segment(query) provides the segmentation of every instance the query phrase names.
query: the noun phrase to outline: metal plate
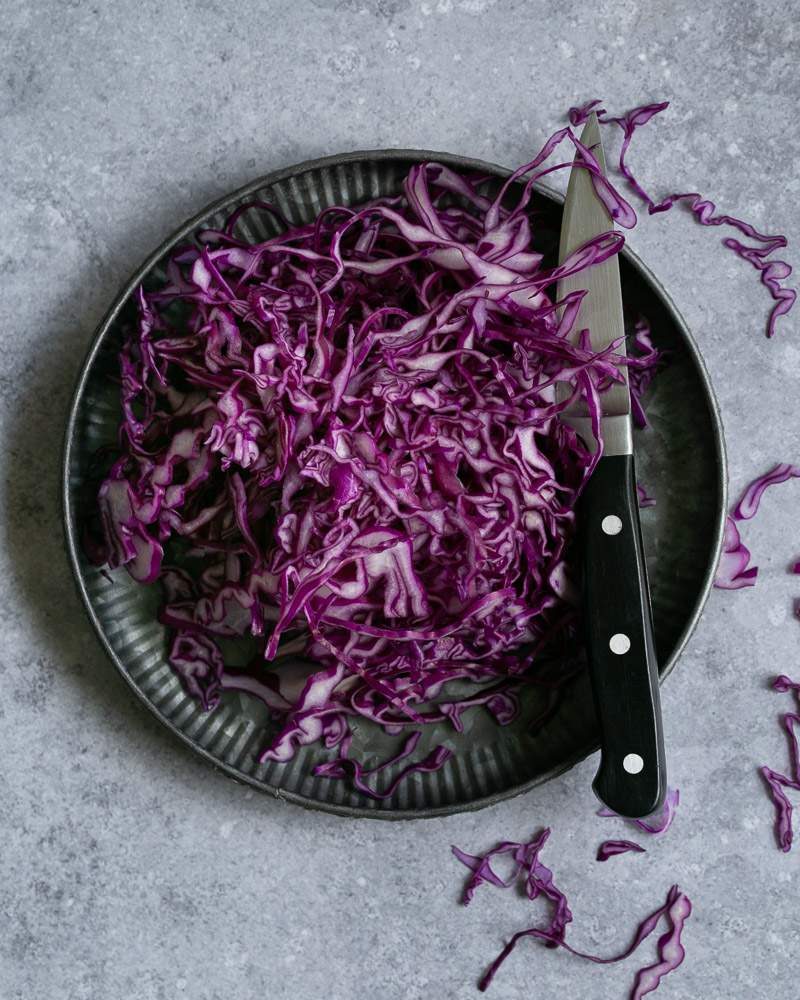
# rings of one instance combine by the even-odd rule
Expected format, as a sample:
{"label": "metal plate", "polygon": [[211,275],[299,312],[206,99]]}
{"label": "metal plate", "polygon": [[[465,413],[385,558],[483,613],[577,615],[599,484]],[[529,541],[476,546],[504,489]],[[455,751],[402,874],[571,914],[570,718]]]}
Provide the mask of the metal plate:
{"label": "metal plate", "polygon": [[[121,291],[95,335],[79,378],[66,431],[63,476],[63,493],[67,548],[80,592],[96,631],[121,675],[161,721],[202,756],[232,776],[289,801],[343,815],[409,819],[478,808],[525,791],[565,771],[598,747],[598,737],[590,689],[584,675],[569,683],[556,713],[538,731],[528,733],[525,722],[536,715],[542,694],[531,689],[520,720],[507,727],[497,726],[483,709],[467,713],[463,734],[428,726],[419,748],[421,753],[441,741],[454,750],[453,758],[437,773],[411,776],[389,800],[377,802],[350,790],[345,782],[312,777],[313,765],[331,754],[309,746],[285,764],[257,764],[257,754],[265,739],[265,713],[260,701],[228,691],[216,711],[204,714],[184,692],[165,659],[165,633],[154,617],[159,596],[157,587],[140,587],[121,569],[107,579],[84,559],[76,532],[76,511],[92,499],[86,489],[88,463],[97,446],[114,441],[119,412],[117,388],[112,379],[123,326],[133,309],[131,295],[140,282],[159,281],[165,258],[177,242],[189,240],[199,227],[217,227],[237,205],[254,197],[275,203],[292,223],[310,222],[326,205],[356,205],[377,196],[396,193],[411,164],[434,159],[458,170],[479,172],[498,185],[509,171],[483,162],[431,151],[387,150],[352,153],[301,164],[266,176],[206,208],[165,241],[139,269]],[[662,678],[670,672],[696,624],[709,591],[720,550],[725,508],[726,478],[722,426],[710,382],[690,332],[663,289],[636,256],[626,249],[620,265],[625,306],[650,318],[655,344],[671,352],[671,364],[655,381],[646,403],[652,426],[635,437],[639,476],[659,502],[643,512],[642,521],[651,584],[656,640]],[[540,187],[531,206],[538,248],[556,257],[561,214],[561,197]],[[368,763],[397,744],[370,724],[358,723],[353,747]],[[243,234],[254,241],[275,234],[271,221],[253,222],[253,212]]]}

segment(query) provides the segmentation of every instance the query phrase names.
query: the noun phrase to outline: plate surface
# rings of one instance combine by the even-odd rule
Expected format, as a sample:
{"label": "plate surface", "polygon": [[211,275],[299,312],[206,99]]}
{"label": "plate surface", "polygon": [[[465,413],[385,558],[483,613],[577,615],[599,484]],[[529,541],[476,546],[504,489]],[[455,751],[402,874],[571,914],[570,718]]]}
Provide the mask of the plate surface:
{"label": "plate surface", "polygon": [[[287,800],[344,815],[410,818],[477,808],[522,792],[561,773],[598,747],[598,735],[588,679],[582,675],[568,685],[556,712],[543,727],[530,734],[525,724],[541,710],[544,693],[532,689],[515,724],[500,728],[483,709],[466,714],[464,733],[426,726],[419,753],[443,741],[455,754],[440,772],[409,777],[389,800],[377,802],[349,789],[345,782],[312,777],[312,766],[332,754],[314,747],[305,748],[286,764],[256,762],[264,740],[265,712],[260,701],[227,691],[216,711],[205,713],[187,696],[166,661],[165,630],[155,620],[159,588],[137,586],[122,568],[107,578],[85,560],[79,544],[76,513],[93,500],[86,490],[90,458],[99,446],[114,442],[119,415],[116,354],[133,307],[132,294],[140,282],[160,281],[163,262],[175,244],[189,239],[199,227],[218,227],[235,207],[253,197],[275,203],[291,223],[309,222],[327,205],[356,205],[377,196],[397,193],[410,165],[432,159],[462,171],[477,171],[498,185],[508,170],[479,161],[431,151],[388,150],[354,153],[308,162],[268,175],[203,210],[163,243],[123,288],[96,333],[79,378],[66,431],[63,482],[67,546],[78,587],[94,627],[118,670],[155,715],[198,753],[230,775]],[[634,434],[639,478],[658,503],[641,514],[651,587],[655,635],[662,679],[670,672],[696,624],[710,588],[721,545],[726,496],[726,475],[722,425],[708,377],[692,336],[662,286],[627,248],[620,263],[625,307],[650,319],[656,345],[671,352],[670,364],[655,380],[646,400],[651,428]],[[557,246],[561,214],[560,196],[540,187],[532,204],[537,248],[551,254]],[[370,724],[358,723],[353,747],[368,764],[396,745]],[[271,220],[253,221],[252,214],[242,233],[254,242],[278,233]]]}

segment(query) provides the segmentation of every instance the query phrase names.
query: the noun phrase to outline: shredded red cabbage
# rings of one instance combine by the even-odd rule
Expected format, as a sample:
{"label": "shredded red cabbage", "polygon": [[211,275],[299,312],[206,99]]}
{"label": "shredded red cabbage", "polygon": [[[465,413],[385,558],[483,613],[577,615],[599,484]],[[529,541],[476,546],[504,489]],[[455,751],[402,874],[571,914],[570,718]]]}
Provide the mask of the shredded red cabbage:
{"label": "shredded red cabbage", "polygon": [[[764,493],[770,486],[800,477],[800,467],[781,462],[769,472],[756,478],[746,487],[732,513],[726,520],[724,548],[714,585],[728,590],[755,585],[758,569],[749,565],[750,553],[741,541],[736,521],[751,520],[758,511]],[[793,808],[785,790],[800,791],[800,754],[796,729],[800,724],[800,713],[783,713],[781,720],[788,737],[790,753],[790,775],[783,774],[765,765],[761,766],[760,772],[765,781],[776,810],[775,833],[778,845],[785,853],[791,849],[793,838],[792,818]],[[797,696],[800,686],[782,674],[773,681],[773,688],[781,692],[794,691]],[[800,561],[790,567],[791,572],[800,573]],[[800,618],[800,601],[795,606],[795,613]]]}
{"label": "shredded red cabbage", "polygon": [[[260,201],[239,207],[220,230],[207,230],[172,254],[161,287],[137,290],[138,321],[119,352],[122,415],[117,456],[98,493],[101,532],[87,533],[87,551],[98,564],[124,567],[140,583],[160,582],[165,597],[158,616],[171,632],[169,659],[189,693],[210,711],[225,690],[245,691],[263,701],[278,726],[261,759],[287,762],[300,746],[318,742],[344,751],[319,773],[361,784],[370,773],[348,758],[350,720],[366,717],[396,736],[421,724],[445,720],[460,731],[465,710],[484,707],[502,724],[515,718],[519,684],[538,680],[543,650],[575,642],[576,601],[565,556],[573,532],[576,502],[597,458],[558,415],[572,400],[583,399],[599,436],[599,394],[628,367],[636,423],[647,423],[640,399],[662,360],[643,321],[636,322],[625,359],[610,350],[594,354],[586,331],[570,343],[583,291],[554,303],[547,293],[559,280],[618,254],[625,238],[615,231],[588,241],[559,266],[549,267],[534,246],[535,216],[527,212],[536,180],[573,162],[546,162],[562,142],[571,146],[611,215],[623,229],[635,225],[636,212],[600,169],[596,159],[567,126],[555,134],[491,196],[480,181],[431,162],[412,167],[398,196],[380,198],[360,208],[335,207],[258,244],[236,235],[250,213],[280,214]],[[250,642],[246,666],[228,664],[228,638]],[[403,772],[440,767],[448,757],[439,748]],[[558,382],[567,385],[569,400],[555,393]]]}
{"label": "shredded red cabbage", "polygon": [[644,486],[638,483],[637,484],[638,505],[642,509],[652,507],[656,505],[656,500],[648,494]]}
{"label": "shredded red cabbage", "polygon": [[770,258],[775,251],[787,246],[787,238],[782,235],[762,234],[750,224],[730,215],[716,214],[716,205],[696,192],[672,193],[656,203],[634,176],[625,159],[635,131],[669,106],[669,102],[655,103],[638,107],[620,116],[611,116],[600,106],[601,100],[592,100],[584,105],[569,109],[569,122],[576,127],[586,121],[593,110],[601,123],[617,125],[622,130],[623,138],[619,159],[619,170],[633,190],[646,204],[650,215],[667,211],[676,203],[685,202],[699,223],[705,226],[727,225],[737,230],[758,245],[745,245],[740,240],[730,237],[723,239],[722,244],[760,271],[760,279],[775,301],[767,323],[767,337],[774,335],[777,319],[791,310],[797,298],[795,290],[782,286],[781,282],[792,274],[792,268],[786,261]]}
{"label": "shredded red cabbage", "polygon": [[[662,917],[666,917],[667,929],[658,940],[658,962],[637,971],[630,995],[630,1000],[637,1000],[656,989],[664,976],[680,966],[685,955],[681,939],[683,928],[692,908],[690,900],[675,884],[670,888],[665,902],[639,924],[631,944],[618,955],[607,958],[585,953],[573,948],[565,939],[566,927],[573,919],[565,894],[555,885],[552,872],[541,862],[539,855],[551,832],[546,827],[526,843],[504,842],[483,855],[471,855],[453,846],[453,855],[472,872],[464,887],[463,902],[469,905],[480,885],[487,884],[500,888],[509,888],[523,878],[525,895],[531,900],[543,895],[551,903],[552,913],[549,924],[543,928],[529,928],[514,934],[484,974],[479,983],[479,989],[485,992],[502,964],[521,940],[527,937],[541,940],[550,948],[561,947],[578,957],[599,964],[609,964],[624,960],[632,954],[644,940],[652,934]],[[499,857],[510,857],[513,862],[511,873],[505,880],[492,868],[492,860]]]}
{"label": "shredded red cabbage", "polygon": [[[758,511],[763,494],[770,486],[800,477],[800,467],[786,463],[780,463],[769,472],[756,478],[746,487],[732,513],[726,520],[723,544],[723,549],[714,583],[716,587],[723,589],[737,589],[755,585],[759,568],[750,565],[751,553],[742,542],[736,521],[751,520]],[[799,562],[794,568],[794,572],[798,572]]]}
{"label": "shredded red cabbage", "polygon": [[776,810],[775,829],[777,844],[783,852],[791,851],[793,840],[793,827],[792,823],[793,807],[786,794],[786,789],[800,791],[800,750],[797,731],[800,724],[800,683],[794,681],[785,675],[780,675],[773,680],[772,689],[782,693],[793,691],[798,704],[798,711],[781,714],[781,721],[786,731],[789,745],[790,769],[789,775],[778,772],[766,766],[761,766],[760,771],[766,782]]}
{"label": "shredded red cabbage", "polygon": [[785,675],[779,675],[774,680],[772,684],[773,690],[783,693],[794,691],[800,701],[800,682],[796,682]]}
{"label": "shredded red cabbage", "polygon": [[344,755],[335,760],[317,765],[313,771],[313,775],[339,779],[350,776],[353,787],[368,797],[379,800],[389,798],[405,778],[411,774],[438,770],[452,754],[450,750],[442,746],[437,747],[422,761],[408,765],[400,771],[386,788],[380,792],[366,784],[365,778],[381,773],[396,763],[408,757],[414,752],[421,736],[420,731],[415,731],[410,735],[399,753],[371,769],[367,769],[359,762]]}
{"label": "shredded red cabbage", "polygon": [[599,845],[597,852],[596,860],[600,862],[605,862],[611,857],[630,852],[641,853],[645,853],[645,848],[641,847],[638,843],[626,840],[606,840]]}
{"label": "shredded red cabbage", "polygon": [[[140,583],[160,581],[165,597],[158,617],[172,632],[169,660],[190,693],[211,710],[224,690],[246,691],[264,701],[280,725],[261,758],[287,762],[299,746],[321,741],[330,748],[343,744],[353,715],[371,719],[396,735],[409,726],[446,719],[459,731],[464,710],[483,706],[504,724],[518,712],[513,687],[535,676],[541,649],[573,631],[576,603],[565,560],[577,499],[597,457],[558,417],[557,382],[586,403],[598,429],[598,394],[628,366],[638,421],[645,422],[639,399],[661,361],[643,320],[634,326],[627,360],[609,350],[594,355],[584,332],[575,346],[569,338],[583,292],[555,304],[546,292],[559,278],[614,256],[625,241],[616,231],[591,240],[558,267],[547,267],[532,246],[532,217],[526,212],[535,180],[556,168],[541,165],[564,139],[578,149],[603,201],[623,227],[636,221],[630,207],[602,174],[594,157],[567,128],[556,133],[514,179],[528,176],[515,205],[506,202],[510,179],[492,199],[471,179],[432,162],[411,168],[401,196],[378,199],[361,209],[328,208],[313,222],[254,245],[236,237],[236,223],[249,212],[275,211],[261,203],[239,208],[220,231],[207,231],[172,255],[162,287],[137,293],[138,323],[120,351],[122,419],[118,455],[98,493],[103,543],[93,545],[99,561],[125,568]],[[218,642],[247,636],[259,654],[247,669],[228,667]],[[366,772],[344,753],[317,773],[351,779],[367,795]],[[449,756],[440,749],[403,772],[439,767]],[[297,654],[318,665],[297,686]],[[444,686],[456,680],[472,686],[473,694],[452,696]]]}
{"label": "shredded red cabbage", "polygon": [[738,521],[752,519],[757,512],[764,493],[770,486],[800,477],[800,466],[794,466],[787,463],[782,463],[777,465],[769,472],[757,478],[746,488],[733,512],[733,517]]}
{"label": "shredded red cabbage", "polygon": [[[669,828],[673,821],[680,802],[680,794],[678,789],[668,788],[663,805],[657,812],[643,819],[634,819],[619,817],[632,824],[642,831],[654,835],[664,834]],[[618,815],[607,807],[603,806],[597,811],[597,815],[603,817],[617,817]]]}
{"label": "shredded red cabbage", "polygon": [[722,552],[714,581],[714,586],[720,589],[728,589],[733,590],[756,585],[755,581],[758,573],[758,568],[750,565],[751,553],[742,542],[736,522],[728,515],[725,521]]}

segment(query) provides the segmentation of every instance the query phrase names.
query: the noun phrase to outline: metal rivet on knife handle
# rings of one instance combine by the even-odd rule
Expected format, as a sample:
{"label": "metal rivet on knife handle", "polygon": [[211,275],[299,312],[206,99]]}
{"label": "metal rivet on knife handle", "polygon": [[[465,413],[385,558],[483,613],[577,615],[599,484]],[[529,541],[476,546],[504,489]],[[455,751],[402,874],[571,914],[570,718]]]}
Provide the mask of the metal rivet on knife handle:
{"label": "metal rivet on knife handle", "polygon": [[626,772],[632,774],[637,774],[641,772],[644,766],[643,759],[639,754],[631,753],[625,756],[623,760],[623,767]]}
{"label": "metal rivet on knife handle", "polygon": [[627,653],[631,647],[631,642],[628,636],[623,633],[619,633],[612,635],[609,641],[609,647],[614,654],[621,655]]}

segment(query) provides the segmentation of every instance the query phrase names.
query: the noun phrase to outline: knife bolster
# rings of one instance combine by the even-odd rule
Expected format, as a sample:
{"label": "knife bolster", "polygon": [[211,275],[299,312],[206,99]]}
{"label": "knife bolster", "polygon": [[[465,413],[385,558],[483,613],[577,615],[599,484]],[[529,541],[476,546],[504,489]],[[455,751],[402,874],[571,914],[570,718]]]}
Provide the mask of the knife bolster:
{"label": "knife bolster", "polygon": [[[633,446],[631,418],[629,413],[601,416],[600,431],[603,441],[603,456],[633,455]],[[575,430],[590,450],[594,453],[597,449],[597,440],[592,429],[591,417],[584,415],[578,415],[570,413],[563,413],[560,418]]]}

